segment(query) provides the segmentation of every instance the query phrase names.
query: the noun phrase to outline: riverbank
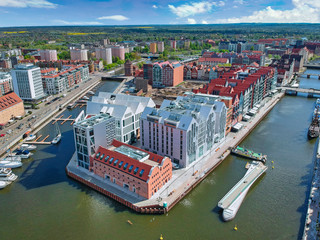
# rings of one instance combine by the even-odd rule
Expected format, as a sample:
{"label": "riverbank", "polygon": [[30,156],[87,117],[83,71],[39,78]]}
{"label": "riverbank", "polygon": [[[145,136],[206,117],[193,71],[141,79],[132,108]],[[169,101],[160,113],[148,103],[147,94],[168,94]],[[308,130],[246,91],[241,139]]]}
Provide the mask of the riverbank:
{"label": "riverbank", "polygon": [[[88,91],[92,89],[100,83],[100,80],[91,83],[76,90],[74,90],[78,92],[71,94],[71,93],[64,98],[66,100],[62,103],[58,102],[56,105],[52,110],[52,106],[42,113],[42,118],[34,124],[31,128],[27,129],[26,130],[26,131],[30,131],[34,134],[35,134],[51,121],[51,119],[58,116],[61,111],[65,110],[68,105],[69,104],[76,99],[82,96]],[[0,154],[1,157],[5,157],[8,153],[5,150],[10,148],[11,152],[12,151],[17,148],[21,143],[22,145],[24,141],[21,141],[23,136],[25,132],[23,132],[18,136],[6,146],[6,149],[2,147]],[[69,99],[67,97],[71,96]],[[58,103],[60,106],[57,105]]]}
{"label": "riverbank", "polygon": [[66,168],[67,175],[78,181],[113,199],[137,212],[152,214],[162,214],[167,212],[173,208],[177,203],[193,189],[209,174],[221,163],[223,162],[230,153],[229,149],[236,146],[245,139],[251,131],[255,128],[280,100],[284,95],[284,93],[279,93],[270,98],[270,96],[264,100],[263,106],[256,115],[250,122],[243,123],[244,127],[238,133],[229,133],[227,137],[214,149],[208,154],[187,168],[177,170],[173,171],[173,175],[171,181],[169,182],[150,199],[142,199],[136,194],[118,187],[114,184],[105,182],[102,178],[77,167],[75,155],[73,156]]}

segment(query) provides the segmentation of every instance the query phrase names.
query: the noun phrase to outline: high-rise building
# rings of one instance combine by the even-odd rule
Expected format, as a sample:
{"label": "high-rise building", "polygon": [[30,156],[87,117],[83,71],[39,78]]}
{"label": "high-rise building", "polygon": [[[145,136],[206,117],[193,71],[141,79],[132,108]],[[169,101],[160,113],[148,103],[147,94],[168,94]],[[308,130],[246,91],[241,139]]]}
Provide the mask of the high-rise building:
{"label": "high-rise building", "polygon": [[119,57],[120,60],[125,60],[125,51],[124,46],[113,46],[112,49],[112,56],[115,57]]}
{"label": "high-rise building", "polygon": [[13,91],[12,80],[12,78],[10,74],[6,72],[0,72],[0,96],[2,96],[12,91]]}
{"label": "high-rise building", "polygon": [[113,63],[112,62],[112,53],[111,48],[97,48],[95,49],[96,57],[98,60],[102,59],[106,61],[108,65],[109,64]]}
{"label": "high-rise building", "polygon": [[151,43],[150,44],[150,52],[154,54],[157,53],[157,43],[155,42]]}
{"label": "high-rise building", "polygon": [[55,50],[41,50],[40,52],[40,56],[41,60],[50,61],[57,61],[57,51]]}
{"label": "high-rise building", "polygon": [[87,55],[88,50],[84,49],[72,49],[70,50],[71,60],[77,61],[75,60],[83,61],[87,61],[88,59],[88,53]]}
{"label": "high-rise building", "polygon": [[106,46],[110,44],[110,40],[107,38],[105,39],[103,39],[100,41],[103,46]]}
{"label": "high-rise building", "polygon": [[116,118],[116,128],[115,126],[116,134],[116,139],[123,142],[128,143],[136,140],[136,138],[140,136],[140,124],[139,120],[142,113],[145,107],[155,107],[155,104],[151,98],[147,97],[141,97],[122,94],[118,94],[103,92],[99,92],[99,96],[93,96],[91,101],[87,102],[87,114],[92,115],[102,113],[107,113]]}
{"label": "high-rise building", "polygon": [[78,166],[89,170],[90,160],[90,156],[96,152],[100,146],[109,146],[112,142],[115,137],[115,118],[110,116],[109,114],[99,114],[95,116],[89,116],[91,115],[84,116],[84,112],[81,112],[75,121],[73,126],[75,143],[77,160]]}
{"label": "high-rise building", "polygon": [[191,41],[189,40],[185,40],[184,43],[184,47],[185,49],[189,49],[190,47],[190,45]]}
{"label": "high-rise building", "polygon": [[171,40],[170,42],[170,46],[172,49],[176,49],[177,45],[176,40]]}
{"label": "high-rise building", "polygon": [[159,53],[162,53],[164,50],[164,42],[157,42],[157,48]]}
{"label": "high-rise building", "polygon": [[10,59],[8,58],[6,59],[0,59],[0,68],[6,69],[10,69],[12,68],[12,64]]}
{"label": "high-rise building", "polygon": [[180,96],[174,101],[164,100],[159,110],[158,109],[147,107],[142,114],[140,122],[141,130],[141,147],[151,152],[161,155],[170,157],[172,161],[182,167],[187,167],[192,163],[202,158],[215,148],[225,138],[226,122],[226,115],[227,111],[224,103],[217,101],[211,95],[201,95],[187,94],[184,96]]}
{"label": "high-rise building", "polygon": [[13,85],[14,91],[21,99],[26,100],[37,100],[45,96],[42,83],[40,68],[35,66],[32,64],[19,64],[21,65],[16,65],[15,67],[11,72],[13,80]]}
{"label": "high-rise building", "polygon": [[125,76],[133,76],[133,66],[132,62],[128,59],[125,63],[124,65],[125,71]]}

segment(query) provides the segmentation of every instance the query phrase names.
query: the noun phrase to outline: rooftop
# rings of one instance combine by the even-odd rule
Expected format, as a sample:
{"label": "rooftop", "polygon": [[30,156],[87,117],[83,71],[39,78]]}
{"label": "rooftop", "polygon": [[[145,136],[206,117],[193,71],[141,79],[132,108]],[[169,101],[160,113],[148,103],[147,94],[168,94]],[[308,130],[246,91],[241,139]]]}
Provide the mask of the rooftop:
{"label": "rooftop", "polygon": [[108,114],[105,114],[103,113],[95,116],[91,116],[91,117],[78,122],[74,124],[75,126],[82,127],[90,127],[95,125],[101,122],[109,119],[113,117]]}
{"label": "rooftop", "polygon": [[147,157],[149,156],[149,154],[145,152],[135,149],[125,145],[121,145],[123,146],[118,147],[113,151],[115,151],[132,158],[137,160],[142,161]]}
{"label": "rooftop", "polygon": [[36,66],[32,64],[19,64],[14,66],[15,70],[27,70],[39,68],[39,67]]}

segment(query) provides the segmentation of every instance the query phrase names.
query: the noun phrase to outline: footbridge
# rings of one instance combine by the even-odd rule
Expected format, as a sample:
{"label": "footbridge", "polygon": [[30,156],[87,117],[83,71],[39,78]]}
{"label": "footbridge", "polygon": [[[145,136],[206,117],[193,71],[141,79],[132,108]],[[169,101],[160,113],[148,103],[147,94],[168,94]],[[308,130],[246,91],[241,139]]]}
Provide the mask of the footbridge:
{"label": "footbridge", "polygon": [[281,87],[279,88],[285,90],[285,93],[288,95],[297,95],[297,93],[307,93],[309,98],[315,97],[315,95],[320,95],[320,89],[309,88],[309,89],[300,88],[288,87]]}

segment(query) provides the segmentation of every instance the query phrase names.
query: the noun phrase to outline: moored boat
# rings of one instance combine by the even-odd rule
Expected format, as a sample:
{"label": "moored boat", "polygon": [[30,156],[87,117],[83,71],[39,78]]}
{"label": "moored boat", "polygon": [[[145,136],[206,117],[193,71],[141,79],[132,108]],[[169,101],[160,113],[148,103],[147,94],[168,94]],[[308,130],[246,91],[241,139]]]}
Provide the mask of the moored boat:
{"label": "moored boat", "polygon": [[27,144],[22,144],[20,148],[23,150],[27,150],[31,151],[36,149],[37,147],[38,146]]}
{"label": "moored boat", "polygon": [[320,128],[319,123],[318,114],[316,114],[311,123],[308,129],[308,138],[310,139],[315,138],[319,136]]}
{"label": "moored boat", "polygon": [[5,181],[0,181],[0,189],[2,189],[6,187],[6,186],[10,184],[9,182]]}
{"label": "moored boat", "polygon": [[257,160],[262,162],[265,163],[267,159],[267,156],[262,154],[263,153],[256,153],[250,150],[243,148],[239,146],[235,147],[237,148],[232,148],[231,152],[234,154],[244,157],[254,160]]}
{"label": "moored boat", "polygon": [[56,123],[55,127],[57,135],[51,142],[52,144],[56,144],[60,142],[61,138],[61,133],[59,128],[57,124]]}
{"label": "moored boat", "polygon": [[12,157],[8,157],[2,160],[0,160],[0,167],[3,168],[17,168],[22,166],[21,157],[20,160],[7,160],[11,158]]}
{"label": "moored boat", "polygon": [[0,171],[0,181],[9,181],[11,182],[16,180],[18,176],[14,174],[10,168],[1,168]]}
{"label": "moored boat", "polygon": [[36,135],[34,135],[30,134],[29,136],[24,139],[27,141],[31,141],[35,139],[36,137]]}

